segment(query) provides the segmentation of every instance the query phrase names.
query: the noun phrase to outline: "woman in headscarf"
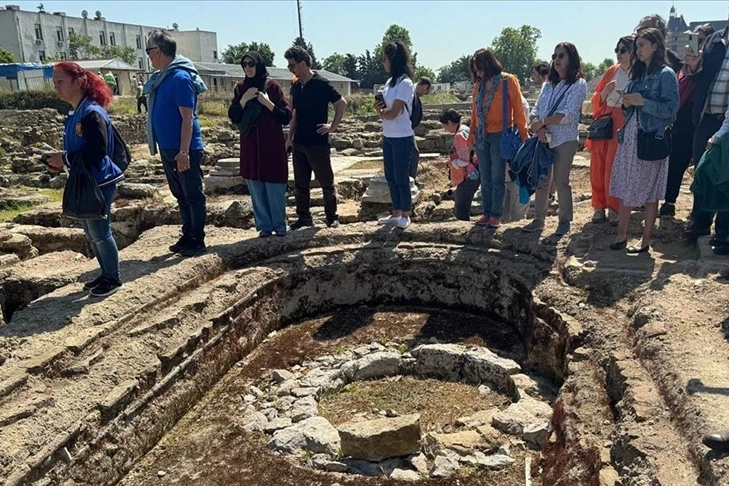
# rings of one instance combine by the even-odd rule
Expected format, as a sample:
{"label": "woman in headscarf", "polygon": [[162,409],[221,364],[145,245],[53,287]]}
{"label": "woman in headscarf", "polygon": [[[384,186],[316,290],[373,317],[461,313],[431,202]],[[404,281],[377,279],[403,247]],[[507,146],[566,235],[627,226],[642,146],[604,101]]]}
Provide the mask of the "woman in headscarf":
{"label": "woman in headscarf", "polygon": [[240,133],[240,175],[245,179],[252,198],[256,228],[261,238],[273,235],[284,236],[286,232],[285,195],[288,179],[287,155],[282,127],[289,123],[292,114],[279,83],[269,78],[263,57],[257,51],[249,51],[242,57],[241,64],[246,78],[235,87],[234,96],[228,114],[233,123],[240,123],[246,110],[253,110],[259,113],[252,128],[248,134]]}

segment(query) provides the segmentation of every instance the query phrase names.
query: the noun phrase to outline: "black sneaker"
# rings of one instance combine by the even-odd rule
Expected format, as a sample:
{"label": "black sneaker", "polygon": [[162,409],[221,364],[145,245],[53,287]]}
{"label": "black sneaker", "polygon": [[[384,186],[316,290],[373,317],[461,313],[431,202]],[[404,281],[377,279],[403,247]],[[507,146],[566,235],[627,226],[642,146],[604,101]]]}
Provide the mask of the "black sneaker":
{"label": "black sneaker", "polygon": [[184,235],[180,237],[180,238],[177,242],[169,247],[169,251],[173,253],[177,253],[179,252],[186,246],[189,239],[186,235]]}
{"label": "black sneaker", "polygon": [[179,251],[180,256],[190,257],[197,256],[202,254],[206,252],[206,246],[203,240],[198,240],[191,238],[187,240],[187,244]]}
{"label": "black sneaker", "polygon": [[665,203],[663,203],[660,208],[659,212],[659,216],[664,217],[662,216],[671,217],[675,216],[675,204]]}
{"label": "black sneaker", "polygon": [[87,290],[87,291],[92,289],[99,285],[104,279],[104,275],[100,275],[100,276],[96,278],[91,281],[84,284],[83,289],[83,290]]}
{"label": "black sneaker", "polygon": [[338,217],[339,216],[334,216],[336,217],[329,219],[328,217],[327,220],[327,227],[332,228],[338,228],[340,224]]}
{"label": "black sneaker", "polygon": [[90,295],[96,297],[105,297],[110,295],[114,293],[123,287],[123,285],[120,281],[116,281],[108,278],[104,278],[98,285],[91,290]]}
{"label": "black sneaker", "polygon": [[300,218],[290,226],[290,230],[292,231],[300,229],[304,227],[310,227],[314,226],[314,224],[312,220],[302,219],[304,218]]}
{"label": "black sneaker", "polygon": [[683,234],[684,238],[689,241],[696,241],[700,237],[705,236],[711,234],[710,229],[706,228],[693,228],[686,230]]}

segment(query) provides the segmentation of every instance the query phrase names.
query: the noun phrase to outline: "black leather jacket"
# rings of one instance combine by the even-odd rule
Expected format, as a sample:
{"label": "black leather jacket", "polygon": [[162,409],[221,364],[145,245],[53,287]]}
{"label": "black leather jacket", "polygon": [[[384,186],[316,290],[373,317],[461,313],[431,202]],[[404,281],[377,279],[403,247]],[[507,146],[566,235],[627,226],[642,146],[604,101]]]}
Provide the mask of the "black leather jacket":
{"label": "black leather jacket", "polygon": [[704,45],[702,55],[702,62],[700,71],[693,75],[696,86],[693,111],[693,123],[697,126],[700,122],[704,112],[710,89],[723,63],[726,53],[727,48],[725,41],[727,30],[727,26],[708,37]]}

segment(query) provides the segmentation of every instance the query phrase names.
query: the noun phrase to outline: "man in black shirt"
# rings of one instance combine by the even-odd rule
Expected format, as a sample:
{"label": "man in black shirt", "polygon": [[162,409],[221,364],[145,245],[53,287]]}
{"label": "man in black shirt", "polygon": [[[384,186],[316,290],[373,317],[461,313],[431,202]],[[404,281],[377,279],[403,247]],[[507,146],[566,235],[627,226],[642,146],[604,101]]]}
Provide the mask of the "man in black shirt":
{"label": "man in black shirt", "polygon": [[[291,147],[293,154],[296,206],[298,219],[289,229],[294,230],[307,226],[313,226],[313,221],[310,211],[310,184],[312,171],[319,182],[323,192],[327,227],[339,227],[334,179],[331,163],[328,134],[336,131],[344,113],[346,101],[331,85],[327,80],[311,70],[311,57],[307,51],[295,45],[284,53],[289,69],[297,78],[290,91],[292,100],[293,116],[289,126],[287,148]],[[335,113],[331,124],[328,123],[328,108],[330,103],[334,105]]]}

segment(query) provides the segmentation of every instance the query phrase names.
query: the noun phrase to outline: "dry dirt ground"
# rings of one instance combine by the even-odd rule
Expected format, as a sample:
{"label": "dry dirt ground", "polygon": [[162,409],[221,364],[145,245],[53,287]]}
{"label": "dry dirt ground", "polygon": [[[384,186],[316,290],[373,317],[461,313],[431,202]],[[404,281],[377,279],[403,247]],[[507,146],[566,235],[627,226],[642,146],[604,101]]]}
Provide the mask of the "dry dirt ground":
{"label": "dry dirt ground", "polygon": [[[416,223],[404,232],[384,232],[372,223],[344,225],[337,230],[315,228],[272,241],[257,239],[253,230],[210,228],[208,255],[186,260],[169,254],[165,248],[176,238],[176,228],[160,227],[149,231],[121,253],[126,289],[100,302],[87,298],[78,280],[94,276],[96,264],[72,254],[47,254],[3,271],[4,286],[31,289],[33,302],[0,328],[0,482],[7,484],[239,485],[392,484],[385,479],[345,479],[312,472],[270,456],[261,441],[241,433],[235,422],[242,390],[269,368],[289,366],[333,347],[380,339],[407,340],[419,335],[433,335],[443,341],[486,343],[496,351],[515,353],[512,327],[441,310],[402,307],[413,301],[428,301],[430,289],[457,288],[460,264],[474,266],[489,259],[504,259],[502,268],[484,265],[484,271],[527,283],[508,290],[509,295],[529,294],[580,325],[569,347],[560,351],[567,357],[560,395],[555,404],[555,433],[540,455],[549,470],[533,470],[536,485],[637,486],[729,485],[729,458],[701,446],[702,433],[729,425],[729,258],[712,256],[704,240],[693,246],[680,238],[691,203],[686,182],[677,206],[677,219],[661,219],[650,253],[633,256],[609,250],[616,228],[590,223],[589,168],[584,164],[573,169],[575,219],[570,235],[555,239],[556,217],[550,217],[542,237],[519,232],[520,223],[507,224],[495,232],[458,222]],[[347,307],[341,295],[358,292],[342,269],[399,267],[423,263],[409,275],[420,279],[425,268],[440,272],[439,260],[452,262],[451,272],[425,283],[419,294],[395,299],[395,307]],[[279,308],[256,303],[271,292],[304,287],[310,274],[293,271],[298,267],[330,269],[332,274],[311,284],[322,301],[335,294],[328,306],[345,309],[320,315],[315,300],[306,301],[297,290]],[[510,469],[508,473],[479,473],[433,483],[446,485],[517,485],[525,481]],[[283,313],[294,325],[261,346],[257,346]],[[443,184],[442,175],[433,167],[425,169],[426,194]],[[634,212],[631,222],[631,238],[639,238],[643,213]],[[219,346],[225,331],[236,338]]]}

